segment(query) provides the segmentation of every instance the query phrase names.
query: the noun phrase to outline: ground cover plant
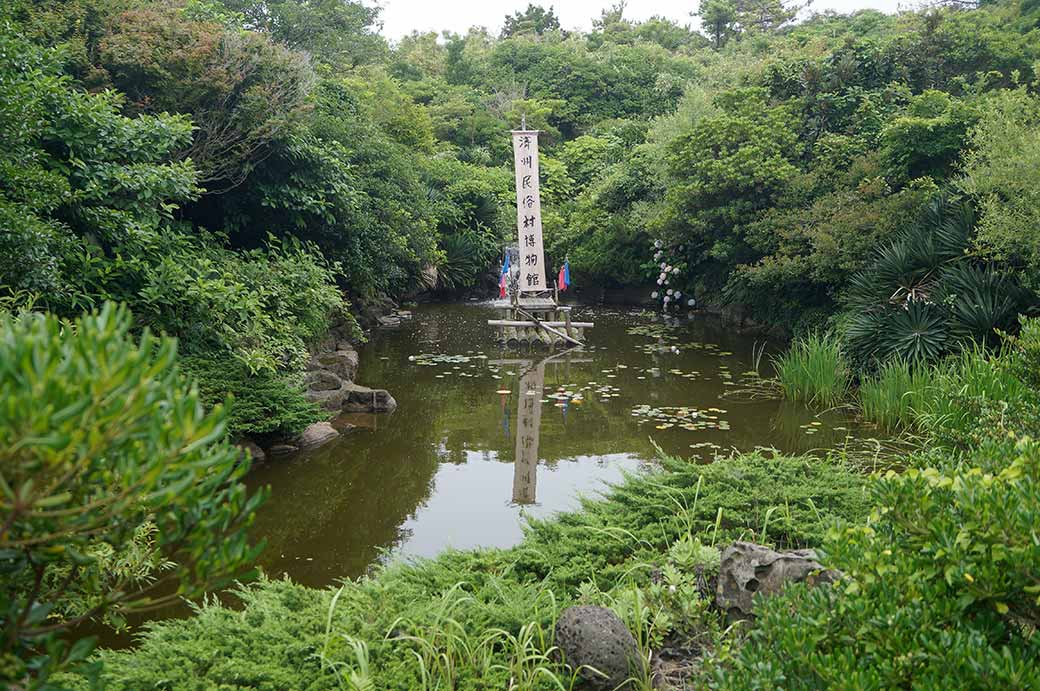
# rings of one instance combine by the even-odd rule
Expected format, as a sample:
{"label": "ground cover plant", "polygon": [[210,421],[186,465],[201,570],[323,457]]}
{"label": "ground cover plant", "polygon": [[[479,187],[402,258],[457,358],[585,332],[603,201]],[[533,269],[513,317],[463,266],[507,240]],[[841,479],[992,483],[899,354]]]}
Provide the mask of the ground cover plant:
{"label": "ground cover plant", "polygon": [[[819,544],[833,519],[859,523],[867,516],[866,479],[838,459],[793,458],[757,454],[724,459],[706,467],[667,458],[665,471],[632,477],[601,499],[587,500],[580,511],[531,524],[523,542],[513,549],[449,552],[433,560],[397,564],[338,589],[314,590],[283,581],[266,581],[238,590],[244,607],[232,610],[212,601],[187,620],[148,623],[137,650],[103,653],[105,688],[181,687],[202,683],[266,689],[294,687],[322,689],[355,688],[477,688],[498,687],[527,688],[570,688],[570,675],[552,656],[552,628],[561,607],[581,601],[614,606],[635,631],[642,631],[646,650],[660,648],[672,635],[709,645],[722,640],[722,625],[696,592],[695,564],[717,562],[719,547],[736,538],[753,539],[785,548]],[[656,569],[668,580],[654,582]]]}

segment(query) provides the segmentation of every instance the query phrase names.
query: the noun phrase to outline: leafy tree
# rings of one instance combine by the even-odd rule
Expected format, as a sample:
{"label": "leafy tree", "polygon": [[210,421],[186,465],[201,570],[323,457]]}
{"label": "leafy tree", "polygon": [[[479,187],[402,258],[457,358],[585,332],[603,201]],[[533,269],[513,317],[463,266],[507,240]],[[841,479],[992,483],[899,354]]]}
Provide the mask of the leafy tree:
{"label": "leafy tree", "polygon": [[388,54],[386,42],[378,33],[380,7],[351,0],[219,0],[224,6],[244,16],[244,28],[270,34],[273,39],[294,50],[305,50],[325,62],[341,67],[350,68],[379,61]]}
{"label": "leafy tree", "polygon": [[580,189],[587,187],[604,169],[609,161],[610,142],[605,139],[587,135],[583,135],[565,143],[562,148],[560,156],[567,167],[568,172]]}
{"label": "leafy tree", "polygon": [[209,192],[226,190],[243,182],[258,160],[267,155],[271,141],[290,129],[303,112],[314,77],[305,57],[276,44],[262,34],[225,29],[214,23],[191,20],[174,6],[152,5],[118,14],[98,44],[98,67],[106,71],[114,85],[129,97],[132,112],[172,112],[190,114],[195,125],[191,145],[178,153],[192,160],[200,171],[199,181],[209,187]]}
{"label": "leafy tree", "polygon": [[398,295],[415,285],[423,265],[433,260],[437,245],[428,200],[415,150],[408,144],[429,143],[430,125],[421,108],[385,93],[374,104],[370,86],[359,79],[323,80],[316,89],[314,108],[308,124],[277,144],[273,153],[253,173],[251,183],[226,194],[206,197],[188,211],[198,224],[225,228],[235,246],[255,248],[263,246],[269,234],[279,237],[290,235],[314,243],[330,261],[339,263],[341,284],[353,298],[370,299],[381,293]]}
{"label": "leafy tree", "polygon": [[681,25],[665,17],[655,16],[635,25],[633,31],[637,40],[658,45],[668,51],[675,51],[698,48],[702,46],[704,41],[703,37],[694,31],[687,25]]}
{"label": "leafy tree", "polygon": [[989,258],[1023,267],[1022,277],[1033,290],[1040,290],[1040,194],[1037,187],[1040,181],[1040,100],[1023,88],[995,93],[986,100],[979,121],[970,134],[970,148],[964,160],[964,178],[958,182],[959,187],[979,203],[981,216],[976,243],[979,250]]}
{"label": "leafy tree", "polygon": [[13,35],[9,27],[0,32],[0,52],[7,57],[0,65],[0,129],[10,146],[0,151],[0,214],[4,230],[0,237],[0,291],[34,291],[42,305],[70,315],[95,299],[79,282],[81,275],[78,265],[86,257],[129,241],[156,233],[161,224],[170,220],[178,204],[197,195],[195,169],[190,161],[172,161],[177,150],[191,142],[191,123],[182,116],[159,115],[128,118],[119,114],[122,98],[116,93],[87,94],[75,89],[59,72],[61,65],[57,51],[41,49]]}
{"label": "leafy tree", "polygon": [[743,34],[749,34],[774,31],[793,20],[804,5],[797,5],[779,0],[701,0],[697,13],[700,18],[703,27],[716,50],[721,49],[731,38],[738,38]]}
{"label": "leafy tree", "polygon": [[391,75],[403,80],[430,80],[444,78],[447,70],[448,51],[438,43],[438,33],[432,32],[415,32],[402,38],[395,46],[393,60],[391,64]]}
{"label": "leafy tree", "polygon": [[747,258],[747,246],[740,229],[768,205],[798,171],[794,163],[798,144],[790,113],[784,106],[768,105],[763,88],[725,91],[716,98],[718,112],[699,119],[668,145],[667,162],[672,181],[667,193],[667,206],[660,222],[661,231],[672,245],[685,245],[686,258],[693,264],[711,260],[730,266]]}
{"label": "leafy tree", "polygon": [[713,46],[717,50],[721,49],[737,32],[736,24],[737,20],[737,11],[736,4],[731,0],[702,0],[697,11],[697,15],[701,21],[702,28],[707,34]]}
{"label": "leafy tree", "polygon": [[530,3],[524,12],[517,11],[512,16],[506,15],[502,31],[502,37],[529,34],[540,36],[548,32],[560,30],[560,23],[551,6],[548,10]]}
{"label": "leafy tree", "polygon": [[[791,202],[770,210],[744,228],[747,241],[755,253],[755,261],[739,264],[726,282],[725,296],[734,303],[746,306],[749,316],[765,323],[787,323],[800,332],[823,324],[824,320],[840,308],[840,297],[848,287],[850,277],[863,270],[871,263],[875,248],[891,241],[917,220],[921,209],[936,191],[933,184],[916,183],[894,193],[880,176],[870,176],[854,185],[835,176],[838,190],[820,196],[806,206]],[[853,169],[866,165],[861,162]]]}
{"label": "leafy tree", "polygon": [[930,90],[912,99],[905,113],[892,119],[885,127],[881,135],[882,153],[888,164],[890,175],[899,180],[928,175],[940,179],[948,175],[966,142],[968,131],[974,124],[978,114],[970,104],[950,97],[947,93]]}
{"label": "leafy tree", "polygon": [[176,367],[175,342],[144,333],[138,343],[130,336],[131,318],[126,310],[110,304],[70,324],[45,314],[0,315],[0,391],[5,402],[0,417],[0,480],[4,488],[0,508],[5,530],[0,535],[0,623],[3,629],[0,674],[9,685],[39,682],[56,669],[81,661],[91,645],[89,638],[70,646],[57,635],[82,621],[102,618],[119,627],[126,616],[226,586],[247,568],[259,549],[248,544],[245,531],[262,497],[248,496],[240,480],[249,466],[223,437],[224,415],[219,407],[209,415]]}

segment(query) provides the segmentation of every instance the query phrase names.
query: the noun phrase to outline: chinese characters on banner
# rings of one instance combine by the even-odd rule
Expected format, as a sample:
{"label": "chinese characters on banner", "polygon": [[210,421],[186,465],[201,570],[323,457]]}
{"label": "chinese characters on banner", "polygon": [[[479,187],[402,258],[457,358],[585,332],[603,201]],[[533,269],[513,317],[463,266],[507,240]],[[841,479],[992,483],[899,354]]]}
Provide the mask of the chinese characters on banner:
{"label": "chinese characters on banner", "polygon": [[519,252],[520,292],[529,292],[546,290],[551,287],[547,285],[544,261],[541,212],[539,190],[538,131],[512,131],[515,164],[518,220]]}

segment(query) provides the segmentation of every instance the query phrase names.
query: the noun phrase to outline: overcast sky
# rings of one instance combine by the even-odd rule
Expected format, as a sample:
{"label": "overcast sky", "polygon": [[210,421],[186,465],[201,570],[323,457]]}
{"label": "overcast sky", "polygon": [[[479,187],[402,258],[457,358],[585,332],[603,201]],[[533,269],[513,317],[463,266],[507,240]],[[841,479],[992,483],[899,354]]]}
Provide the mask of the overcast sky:
{"label": "overcast sky", "polygon": [[[444,30],[465,33],[470,26],[484,26],[496,33],[500,30],[504,16],[527,7],[528,0],[470,0],[464,1],[438,0],[376,0],[375,4],[382,6],[383,34],[391,40],[395,40],[414,31]],[[554,7],[564,29],[589,29],[593,18],[599,17],[601,10],[611,5],[616,0],[558,0],[534,3]],[[626,19],[644,19],[654,15],[661,15],[682,23],[696,23],[689,15],[698,5],[697,0],[630,0],[625,12]],[[832,9],[843,13],[868,8],[891,12],[908,5],[906,0],[815,0],[810,7],[816,11]]]}

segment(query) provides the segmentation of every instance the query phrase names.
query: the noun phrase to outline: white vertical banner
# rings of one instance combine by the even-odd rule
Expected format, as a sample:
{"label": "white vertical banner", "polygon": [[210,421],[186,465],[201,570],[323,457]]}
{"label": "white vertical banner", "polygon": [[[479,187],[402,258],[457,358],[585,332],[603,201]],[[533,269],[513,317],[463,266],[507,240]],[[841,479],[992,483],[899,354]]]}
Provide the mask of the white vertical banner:
{"label": "white vertical banner", "polygon": [[539,186],[538,131],[512,131],[516,180],[518,232],[519,238],[519,270],[520,274],[519,291],[524,292],[548,290],[545,272]]}

